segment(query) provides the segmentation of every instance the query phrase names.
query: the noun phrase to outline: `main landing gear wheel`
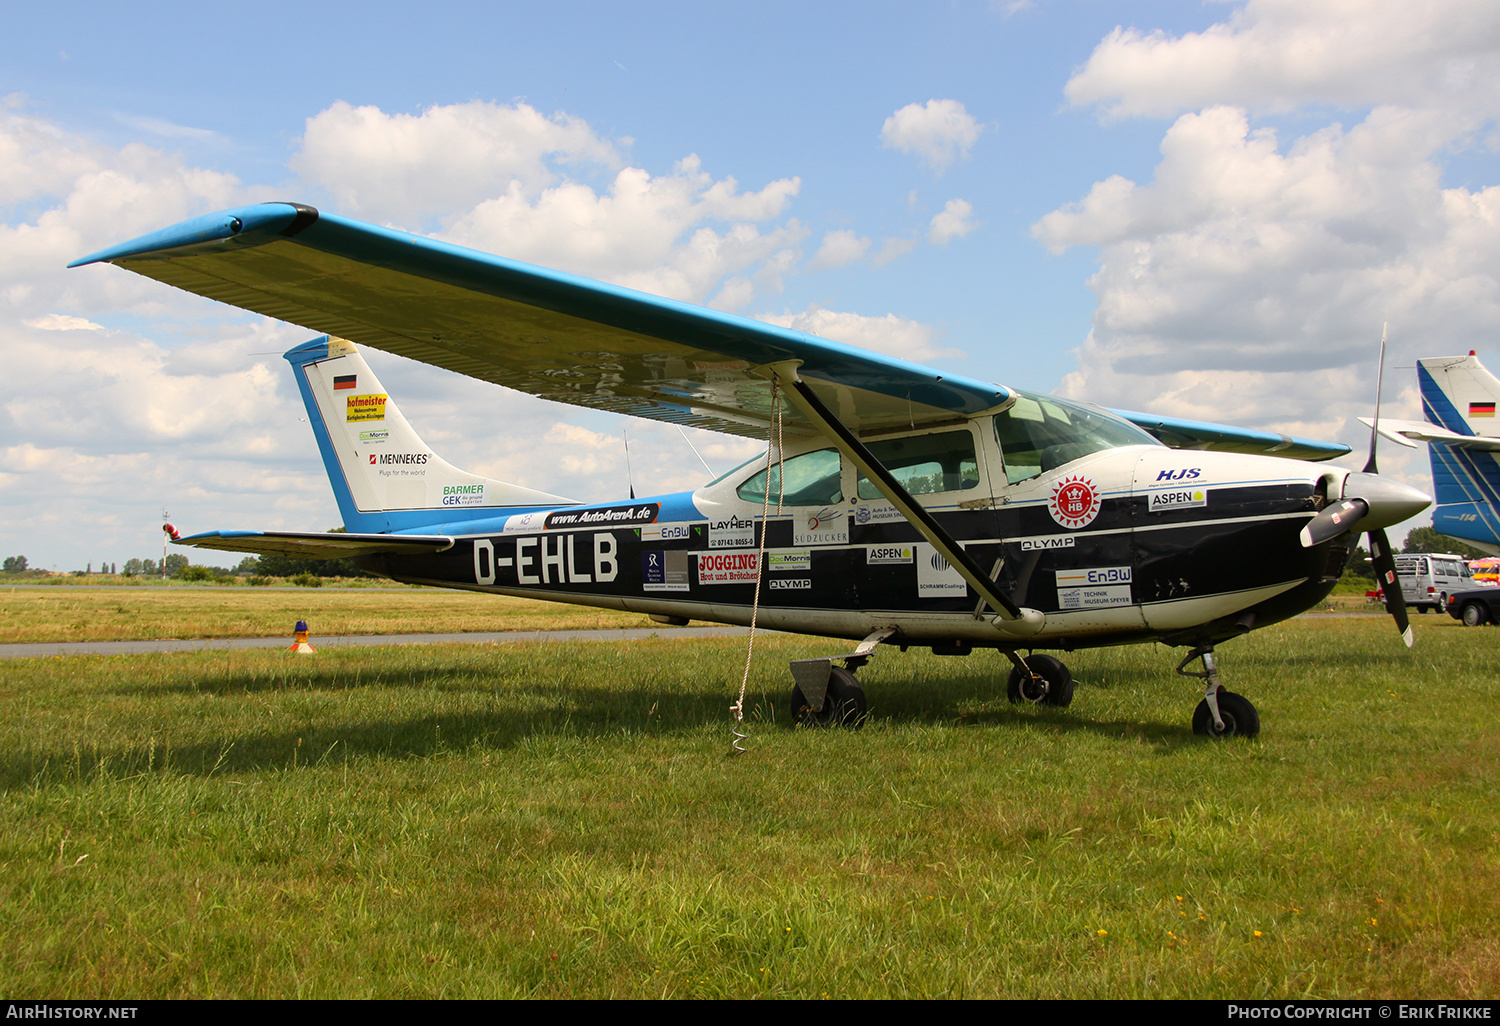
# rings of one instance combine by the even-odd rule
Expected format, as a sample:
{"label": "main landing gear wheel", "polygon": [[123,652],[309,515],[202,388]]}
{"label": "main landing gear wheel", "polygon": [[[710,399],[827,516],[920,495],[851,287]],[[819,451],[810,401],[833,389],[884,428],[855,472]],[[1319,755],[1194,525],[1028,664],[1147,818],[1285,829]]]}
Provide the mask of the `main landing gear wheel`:
{"label": "main landing gear wheel", "polygon": [[1194,734],[1219,738],[1237,737],[1252,738],[1259,733],[1258,715],[1253,705],[1241,695],[1221,689],[1215,694],[1224,730],[1216,730],[1207,700],[1201,700],[1193,713],[1192,726]]}
{"label": "main landing gear wheel", "polygon": [[1025,663],[1038,676],[1028,676],[1018,667],[1013,667],[1008,679],[1007,696],[1012,703],[1024,702],[1064,708],[1070,704],[1074,690],[1074,680],[1069,669],[1059,660],[1046,654],[1033,654],[1025,658]]}
{"label": "main landing gear wheel", "polygon": [[813,711],[799,687],[793,686],[791,698],[794,720],[798,725],[822,727],[838,726],[856,730],[862,728],[867,718],[867,704],[864,690],[850,670],[833,666],[829,671],[826,695],[822,711]]}

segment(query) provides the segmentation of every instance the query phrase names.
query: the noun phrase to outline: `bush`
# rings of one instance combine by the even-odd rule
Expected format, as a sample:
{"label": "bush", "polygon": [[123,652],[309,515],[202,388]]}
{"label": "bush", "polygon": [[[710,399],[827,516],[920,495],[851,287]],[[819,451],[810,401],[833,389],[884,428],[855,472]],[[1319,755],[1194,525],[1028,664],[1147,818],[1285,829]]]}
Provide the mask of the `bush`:
{"label": "bush", "polygon": [[193,582],[216,582],[224,579],[222,572],[217,568],[205,566],[190,566],[182,568],[175,576],[178,580]]}
{"label": "bush", "polygon": [[322,578],[310,572],[304,572],[287,578],[291,583],[297,586],[304,587],[321,587],[323,583]]}
{"label": "bush", "polygon": [[272,579],[267,576],[257,574],[248,578],[248,584],[252,586],[267,586],[271,583]]}

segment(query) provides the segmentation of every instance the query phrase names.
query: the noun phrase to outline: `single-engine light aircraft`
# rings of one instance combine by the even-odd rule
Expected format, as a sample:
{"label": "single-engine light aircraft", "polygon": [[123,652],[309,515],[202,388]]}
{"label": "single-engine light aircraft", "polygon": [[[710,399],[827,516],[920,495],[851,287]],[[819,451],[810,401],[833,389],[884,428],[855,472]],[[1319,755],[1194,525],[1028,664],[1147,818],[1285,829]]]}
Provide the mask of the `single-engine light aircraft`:
{"label": "single-engine light aircraft", "polygon": [[[1377,570],[1396,579],[1383,529],[1427,508],[1429,497],[1383,477],[1319,464],[1350,451],[1342,445],[1153,415],[1117,412],[934,370],[802,333],[346,219],[299,204],[263,203],[198,218],[75,261],[111,263],[198,294],[328,334],[287,352],[348,534],[221,530],[179,539],[184,546],[318,558],[347,556],[393,580],[638,611],[667,624],[700,619],[860,641],[848,656],[794,661],[792,702],[799,723],[860,725],[867,706],[855,674],[882,643],[954,655],[992,648],[1010,660],[1009,699],[1061,707],[1072,700],[1073,676],[1050,651],[1156,641],[1189,648],[1177,671],[1205,681],[1192,726],[1198,734],[1254,736],[1260,725],[1253,705],[1222,687],[1213,652],[1220,642],[1299,613],[1325,598],[1347,563],[1354,526],[1369,532]],[[604,503],[581,502],[466,473],[448,464],[422,442],[357,348],[372,347],[564,403],[767,440],[767,453],[692,492]],[[1411,635],[1399,598],[1393,611],[1408,645]]]}

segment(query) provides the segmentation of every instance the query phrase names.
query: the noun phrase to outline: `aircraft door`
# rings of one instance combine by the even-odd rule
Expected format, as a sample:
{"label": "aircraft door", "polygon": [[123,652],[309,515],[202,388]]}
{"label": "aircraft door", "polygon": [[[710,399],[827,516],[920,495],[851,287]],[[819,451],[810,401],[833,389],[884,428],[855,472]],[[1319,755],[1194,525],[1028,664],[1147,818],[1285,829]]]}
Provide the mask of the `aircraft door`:
{"label": "aircraft door", "polygon": [[[943,609],[968,609],[973,604],[958,573],[921,541],[917,529],[904,520],[871,479],[855,473],[855,492],[852,503],[853,579],[860,607],[867,609],[911,608],[917,599],[921,608],[932,608],[936,599]],[[993,490],[987,448],[971,423],[956,427],[870,440],[865,443],[871,452],[913,498],[933,515],[950,535],[960,542],[994,538]],[[981,562],[992,561],[994,556],[975,551]],[[915,567],[923,553],[929,562]],[[899,546],[887,552],[889,543]]]}
{"label": "aircraft door", "polygon": [[761,602],[763,608],[843,610],[856,608],[855,573],[851,572],[850,519],[847,496],[849,480],[846,466],[836,449],[827,448],[790,456],[751,476],[736,489],[743,529],[732,538],[716,538],[710,521],[709,547],[732,544],[749,549],[756,547],[752,524],[759,520],[766,506],[768,489],[770,514],[765,537],[766,557]]}

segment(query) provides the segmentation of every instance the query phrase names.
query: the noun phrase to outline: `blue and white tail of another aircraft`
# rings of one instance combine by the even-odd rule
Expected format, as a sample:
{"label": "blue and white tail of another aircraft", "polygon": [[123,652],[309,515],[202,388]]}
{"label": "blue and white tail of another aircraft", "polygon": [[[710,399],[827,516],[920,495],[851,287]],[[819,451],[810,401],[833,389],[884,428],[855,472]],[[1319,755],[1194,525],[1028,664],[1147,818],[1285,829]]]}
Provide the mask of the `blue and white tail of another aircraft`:
{"label": "blue and white tail of another aircraft", "polygon": [[1500,416],[1496,416],[1500,393],[1500,381],[1485,368],[1471,350],[1468,356],[1427,358],[1418,361],[1419,386],[1426,422],[1381,419],[1380,433],[1410,448],[1418,441],[1428,441],[1436,502],[1432,523],[1438,532],[1500,556]]}

